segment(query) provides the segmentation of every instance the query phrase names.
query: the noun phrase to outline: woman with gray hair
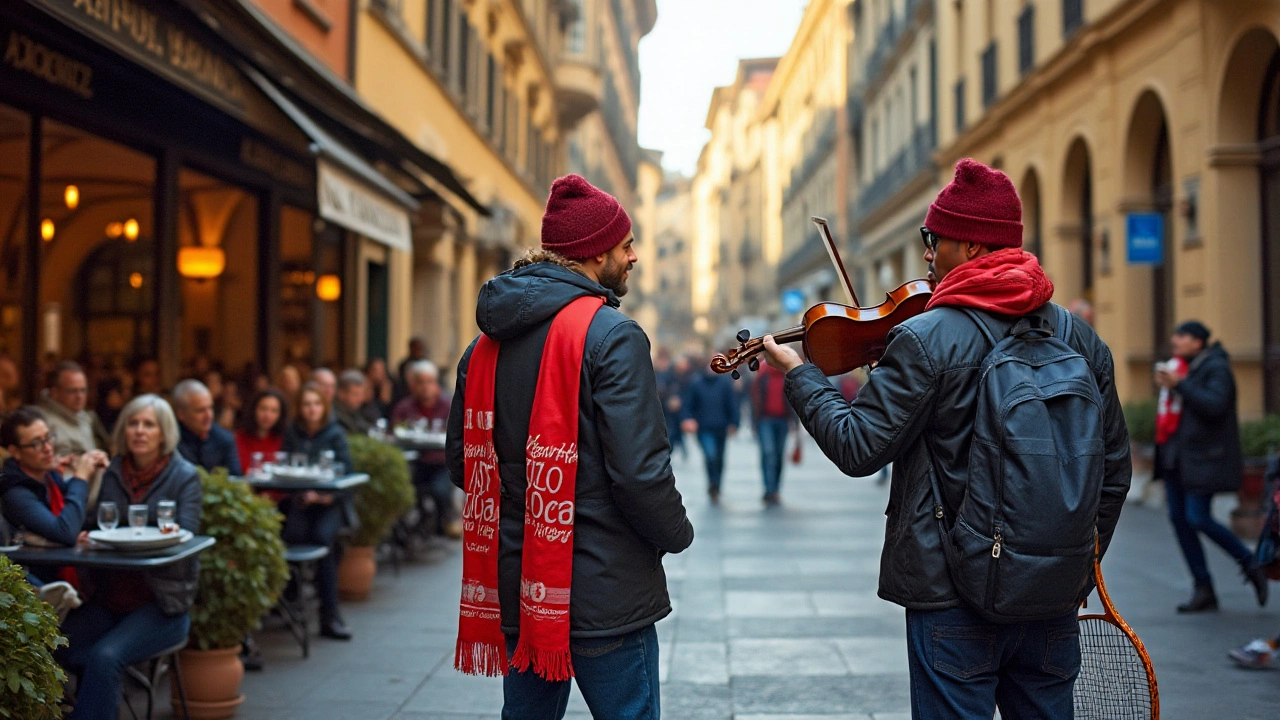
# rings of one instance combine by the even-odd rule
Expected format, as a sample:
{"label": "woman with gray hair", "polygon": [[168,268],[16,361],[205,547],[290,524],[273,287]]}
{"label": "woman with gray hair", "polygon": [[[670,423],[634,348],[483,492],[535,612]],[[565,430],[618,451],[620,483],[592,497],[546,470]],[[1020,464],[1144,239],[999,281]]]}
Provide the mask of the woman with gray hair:
{"label": "woman with gray hair", "polygon": [[[198,560],[192,559],[148,571],[99,571],[94,574],[95,597],[70,615],[63,628],[70,644],[56,653],[60,662],[80,675],[76,704],[70,718],[114,719],[120,699],[124,669],[184,640],[191,624],[188,613],[195,597],[199,572]],[[100,501],[113,502],[121,509],[140,503],[149,507],[148,525],[155,525],[158,502],[175,501],[179,527],[194,533],[200,530],[202,494],[197,468],[175,451],[179,440],[179,427],[170,404],[155,394],[138,395],[123,408],[114,433],[114,445],[119,453],[104,472]]]}

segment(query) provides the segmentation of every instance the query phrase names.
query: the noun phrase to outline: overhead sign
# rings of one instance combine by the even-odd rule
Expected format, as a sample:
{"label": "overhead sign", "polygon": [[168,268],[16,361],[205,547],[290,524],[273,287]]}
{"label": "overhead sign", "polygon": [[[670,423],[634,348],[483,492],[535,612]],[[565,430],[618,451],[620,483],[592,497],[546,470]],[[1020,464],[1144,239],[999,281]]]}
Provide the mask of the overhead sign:
{"label": "overhead sign", "polygon": [[1126,221],[1126,251],[1128,264],[1161,265],[1164,260],[1164,216],[1160,213],[1128,213]]}
{"label": "overhead sign", "polygon": [[322,160],[317,164],[317,187],[319,211],[321,217],[396,249],[409,250],[411,246],[410,219],[405,209],[349,175]]}
{"label": "overhead sign", "polygon": [[804,293],[797,289],[790,289],[782,292],[782,306],[784,311],[789,314],[795,314],[803,311],[804,301]]}

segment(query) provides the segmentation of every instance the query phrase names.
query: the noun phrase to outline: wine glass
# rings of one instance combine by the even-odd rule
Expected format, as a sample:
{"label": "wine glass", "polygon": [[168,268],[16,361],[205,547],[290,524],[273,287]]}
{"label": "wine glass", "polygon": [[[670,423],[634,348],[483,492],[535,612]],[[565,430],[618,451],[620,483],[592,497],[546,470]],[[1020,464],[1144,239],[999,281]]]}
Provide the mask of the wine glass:
{"label": "wine glass", "polygon": [[259,476],[264,472],[265,453],[260,451],[251,453],[250,458],[250,463],[249,474],[252,476]]}
{"label": "wine glass", "polygon": [[147,526],[149,511],[149,506],[145,504],[137,504],[128,506],[128,520],[134,536],[141,536],[143,528]]}
{"label": "wine glass", "polygon": [[111,531],[117,528],[120,519],[117,504],[109,501],[104,501],[99,503],[97,514],[97,520],[99,528],[104,531]]}
{"label": "wine glass", "polygon": [[157,518],[159,528],[162,534],[168,534],[174,532],[178,529],[178,525],[176,521],[176,501],[167,500],[165,501],[160,501],[157,506]]}

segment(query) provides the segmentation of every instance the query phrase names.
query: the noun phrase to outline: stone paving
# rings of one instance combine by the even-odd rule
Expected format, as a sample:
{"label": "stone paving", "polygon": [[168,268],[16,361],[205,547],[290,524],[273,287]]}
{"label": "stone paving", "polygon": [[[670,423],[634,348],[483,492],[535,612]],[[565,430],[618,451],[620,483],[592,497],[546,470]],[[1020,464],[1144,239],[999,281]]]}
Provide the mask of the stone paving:
{"label": "stone paving", "polygon": [[[874,596],[887,487],[843,477],[809,443],[803,465],[786,467],[781,509],[761,508],[757,447],[744,438],[732,441],[722,506],[709,506],[696,452],[674,464],[698,537],[689,551],[665,558],[676,612],[657,626],[662,647],[663,716],[672,720],[902,720],[909,717],[903,610]],[[463,676],[451,669],[461,566],[456,544],[393,575],[390,567],[381,568],[371,600],[345,605],[344,613],[357,638],[349,644],[317,639],[307,661],[283,630],[269,629],[260,634],[268,662],[266,672],[247,675],[243,688],[247,698],[237,717],[246,720],[476,720],[500,716],[501,681]],[[1104,568],[1120,609],[1146,639],[1160,676],[1165,719],[1274,718],[1280,705],[1280,672],[1238,670],[1224,657],[1227,647],[1280,628],[1280,612],[1258,609],[1223,554],[1210,550],[1223,609],[1217,615],[1182,617],[1172,612],[1190,585],[1161,511],[1131,503]],[[567,717],[580,720],[591,717],[576,690]]]}

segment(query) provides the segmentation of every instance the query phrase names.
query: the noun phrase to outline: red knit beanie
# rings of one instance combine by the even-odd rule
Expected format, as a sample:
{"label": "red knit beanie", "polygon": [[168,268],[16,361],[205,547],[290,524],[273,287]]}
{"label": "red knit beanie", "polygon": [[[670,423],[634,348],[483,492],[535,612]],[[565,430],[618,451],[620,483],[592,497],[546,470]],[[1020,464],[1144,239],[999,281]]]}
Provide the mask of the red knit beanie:
{"label": "red knit beanie", "polygon": [[541,233],[542,248],[572,260],[582,260],[605,254],[624,240],[632,227],[631,220],[620,204],[613,196],[596,188],[579,175],[572,174],[556,180],[552,185],[542,222]]}
{"label": "red knit beanie", "polygon": [[925,219],[925,226],[943,239],[971,242],[994,248],[1021,248],[1023,243],[1023,226],[1021,222],[1021,202],[1013,185],[1006,174],[967,157],[957,163],[953,181],[942,190],[931,205]]}

